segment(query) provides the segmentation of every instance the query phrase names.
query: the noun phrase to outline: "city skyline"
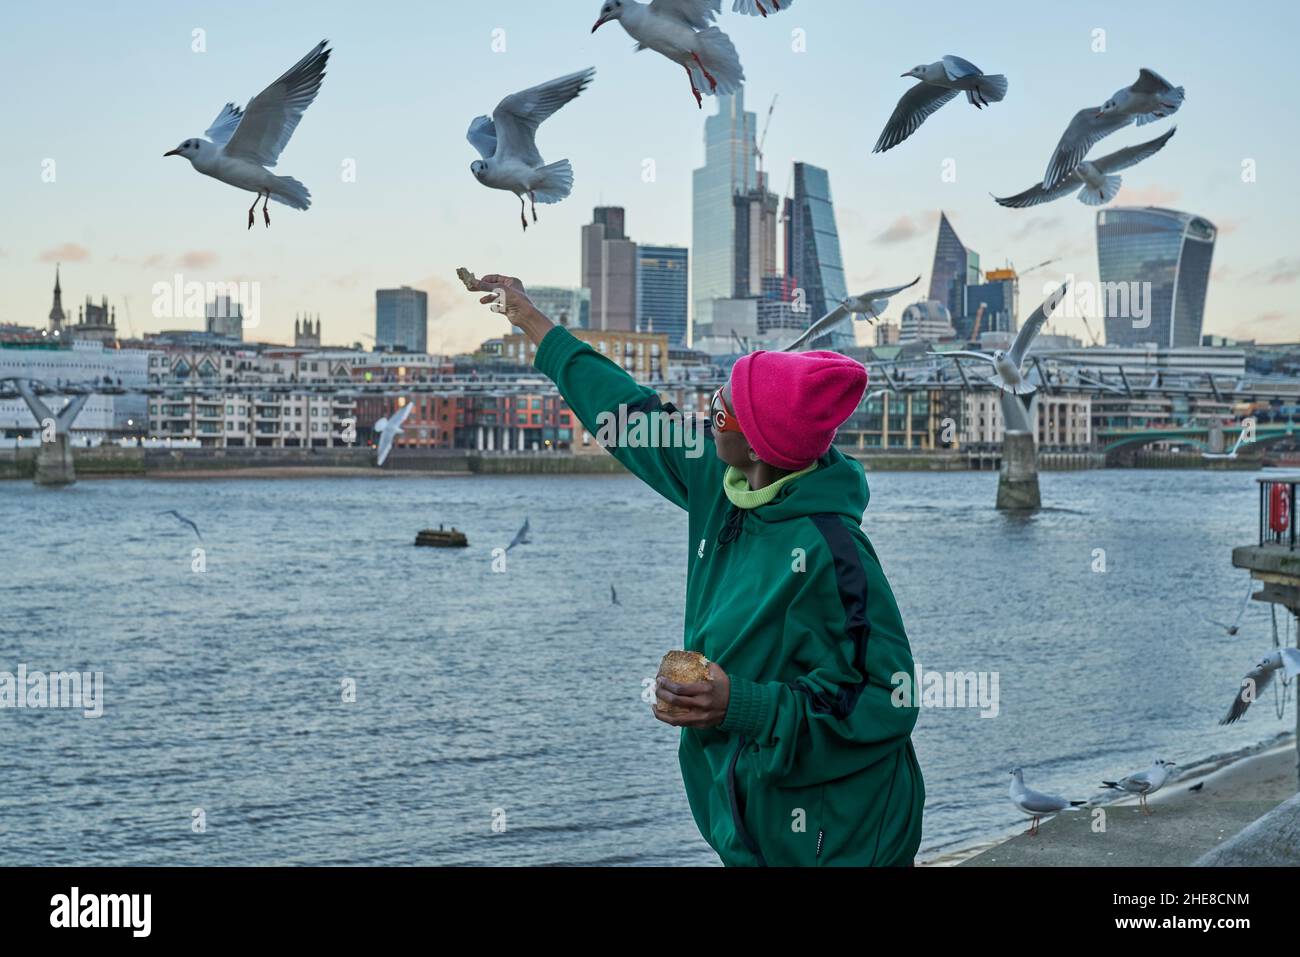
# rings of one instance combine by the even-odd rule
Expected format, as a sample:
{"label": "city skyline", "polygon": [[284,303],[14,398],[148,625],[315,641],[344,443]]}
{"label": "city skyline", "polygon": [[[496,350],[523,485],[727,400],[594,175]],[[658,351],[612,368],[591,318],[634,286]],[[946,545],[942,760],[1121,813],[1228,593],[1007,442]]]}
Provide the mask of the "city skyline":
{"label": "city skyline", "polygon": [[[294,14],[235,3],[218,24],[154,2],[139,5],[155,28],[142,34],[95,6],[76,17],[34,7],[10,18],[0,42],[0,62],[12,84],[40,76],[43,96],[19,101],[8,121],[15,148],[0,159],[6,221],[23,224],[0,240],[0,322],[43,324],[56,261],[69,303],[107,295],[122,334],[201,326],[201,319],[152,315],[150,288],[178,273],[200,281],[260,281],[263,322],[247,338],[291,343],[296,313],[321,314],[327,342],[349,344],[374,327],[374,290],[410,285],[430,293],[430,347],[461,351],[508,330],[485,320],[455,284],[454,267],[510,270],[532,285],[573,286],[580,282],[572,241],[595,205],[622,204],[644,238],[691,247],[691,172],[703,162],[702,132],[716,100],[699,113],[667,97],[640,97],[636,112],[619,107],[628,86],[655,90],[677,81],[668,67],[589,34],[585,6],[559,17],[526,3],[503,2],[446,20],[414,5],[402,5],[410,28],[397,38],[361,10],[323,3],[308,27]],[[975,11],[946,7],[941,25],[913,23],[904,11],[835,11],[795,8],[784,22],[725,18],[747,69],[746,107],[761,113],[779,93],[764,156],[773,191],[786,196],[793,162],[820,165],[831,177],[849,290],[927,272],[940,208],[989,268],[1060,258],[1021,289],[1024,302],[1057,277],[1099,278],[1091,210],[1081,206],[1019,211],[998,209],[987,196],[1038,172],[1072,110],[1104,99],[1148,65],[1189,90],[1174,147],[1130,174],[1115,205],[1171,207],[1205,218],[1219,227],[1203,332],[1265,342],[1295,339],[1300,317],[1292,303],[1300,262],[1288,249],[1285,222],[1300,206],[1283,177],[1297,132],[1269,121],[1286,108],[1281,46],[1300,16],[1280,4],[1272,14],[1279,28],[1240,44],[1229,42],[1241,27],[1195,10],[1171,24],[1158,11],[1126,10],[1122,19],[1014,3],[1001,15],[1020,29],[1006,32]],[[242,196],[166,163],[159,155],[183,136],[200,134],[226,100],[242,103],[323,35],[336,47],[322,91],[285,153],[280,169],[307,182],[316,201],[308,213],[280,209],[270,230],[244,232]],[[508,92],[590,64],[598,76],[581,100],[549,121],[538,142],[548,161],[568,157],[575,168],[575,193],[526,236],[510,232],[510,199],[476,189],[467,167],[475,155],[463,136],[469,120]],[[1009,96],[997,112],[945,111],[889,155],[869,157],[870,144],[901,90],[896,73],[950,48],[1011,79]],[[869,16],[901,52],[858,80],[850,112],[828,118],[824,102],[856,20]],[[406,89],[409,64],[427,62],[429,37],[438,37],[440,72]],[[83,52],[51,72],[45,57],[51,35]],[[1054,321],[1056,330],[1087,339],[1080,318]],[[1054,36],[1050,48],[1017,41],[1016,32]],[[791,51],[791,29],[805,30],[807,54]],[[1106,29],[1107,53],[1092,53],[1096,29]],[[913,300],[903,296],[885,314],[893,322]],[[194,30],[204,30],[205,53],[192,52]],[[480,76],[472,91],[445,78]],[[1112,137],[1117,148],[1134,139],[1131,128]],[[502,30],[506,52],[493,52],[494,32]],[[955,163],[955,180],[942,179],[947,160]],[[1247,160],[1257,179],[1242,180]]]}

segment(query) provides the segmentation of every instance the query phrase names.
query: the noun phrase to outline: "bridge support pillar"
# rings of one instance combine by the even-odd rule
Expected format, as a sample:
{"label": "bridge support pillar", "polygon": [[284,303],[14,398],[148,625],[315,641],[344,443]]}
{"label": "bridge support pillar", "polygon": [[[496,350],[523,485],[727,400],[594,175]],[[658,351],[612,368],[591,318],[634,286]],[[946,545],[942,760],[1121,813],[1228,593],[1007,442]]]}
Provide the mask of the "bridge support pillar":
{"label": "bridge support pillar", "polygon": [[34,484],[44,486],[65,486],[75,483],[75,472],[69,435],[60,431],[51,442],[42,442],[36,454],[35,465]]}
{"label": "bridge support pillar", "polygon": [[1024,431],[1007,431],[1004,436],[1002,456],[997,495],[997,508],[1001,510],[1034,510],[1041,507],[1036,448],[1033,435]]}

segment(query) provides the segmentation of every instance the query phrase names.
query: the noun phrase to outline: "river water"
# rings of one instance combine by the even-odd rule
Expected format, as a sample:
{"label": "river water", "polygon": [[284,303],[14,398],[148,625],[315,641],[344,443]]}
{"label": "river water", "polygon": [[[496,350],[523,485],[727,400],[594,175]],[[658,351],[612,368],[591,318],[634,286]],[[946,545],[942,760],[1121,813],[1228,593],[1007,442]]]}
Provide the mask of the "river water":
{"label": "river water", "polygon": [[[0,864],[716,864],[694,828],[676,767],[676,731],[652,719],[641,693],[664,651],[680,646],[687,525],[683,514],[629,477],[410,477],[371,479],[91,480],[61,491],[0,482],[0,671],[103,671],[103,717],[85,718],[79,710],[0,709]],[[1243,673],[1272,645],[1268,608],[1254,604],[1234,639],[1204,620],[1232,620],[1247,585],[1229,550],[1257,535],[1254,473],[1110,470],[1044,474],[1044,510],[1028,518],[997,513],[995,473],[873,473],[865,525],[895,591],[916,656],[925,670],[998,673],[998,716],[967,709],[924,708],[914,737],[928,792],[922,857],[1006,831],[1022,820],[1007,800],[1008,769],[1021,765],[1030,785],[1085,798],[1100,780],[1145,767],[1155,756],[1186,762],[1253,743],[1294,727],[1294,710],[1279,722],[1270,690],[1238,726],[1217,727]],[[415,531],[442,522],[468,532],[467,550],[415,549]],[[506,544],[528,516],[534,542],[510,551],[505,573],[493,572],[492,549]],[[168,515],[173,508],[198,523],[203,539]]]}

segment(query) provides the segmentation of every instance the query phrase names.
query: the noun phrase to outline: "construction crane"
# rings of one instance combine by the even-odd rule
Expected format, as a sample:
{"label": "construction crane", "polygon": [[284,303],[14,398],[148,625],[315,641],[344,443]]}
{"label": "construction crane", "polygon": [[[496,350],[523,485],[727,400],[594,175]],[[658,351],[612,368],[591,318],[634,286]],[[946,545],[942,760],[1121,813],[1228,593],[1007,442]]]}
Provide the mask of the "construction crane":
{"label": "construction crane", "polygon": [[986,304],[981,302],[978,307],[970,335],[968,337],[970,341],[978,341],[978,338],[984,312],[986,308]]}
{"label": "construction crane", "polygon": [[1085,328],[1093,346],[1098,346],[1101,344],[1098,337],[1093,331],[1087,320],[1086,316],[1081,316]]}
{"label": "construction crane", "polygon": [[[1056,262],[1060,260],[1058,258],[1054,258],[1039,263],[1023,271],[1018,273],[1018,277],[1022,277],[1036,270]],[[1010,268],[1014,270],[1014,264],[1010,264]]]}
{"label": "construction crane", "polygon": [[779,95],[775,94],[767,112],[762,132],[755,146],[755,152],[760,188],[763,184],[763,169],[764,149],[774,109]]}

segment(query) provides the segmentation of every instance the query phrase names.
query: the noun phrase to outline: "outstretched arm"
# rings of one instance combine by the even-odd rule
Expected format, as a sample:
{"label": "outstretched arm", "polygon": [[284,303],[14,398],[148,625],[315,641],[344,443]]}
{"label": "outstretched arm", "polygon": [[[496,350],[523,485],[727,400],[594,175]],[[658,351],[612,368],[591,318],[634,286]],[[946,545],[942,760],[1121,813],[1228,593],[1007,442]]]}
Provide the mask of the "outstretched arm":
{"label": "outstretched arm", "polygon": [[[663,404],[655,390],[639,385],[627,372],[544,316],[529,299],[519,279],[490,274],[477,282],[475,291],[488,293],[480,299],[517,326],[537,348],[533,364],[556,383],[559,392],[589,433],[632,472],[673,503],[683,508],[687,507],[689,461],[707,455],[699,423],[685,419],[673,406]],[[651,442],[632,441],[635,419],[644,416],[644,436],[657,435],[662,440]],[[619,423],[627,425],[628,439],[618,433]]]}

